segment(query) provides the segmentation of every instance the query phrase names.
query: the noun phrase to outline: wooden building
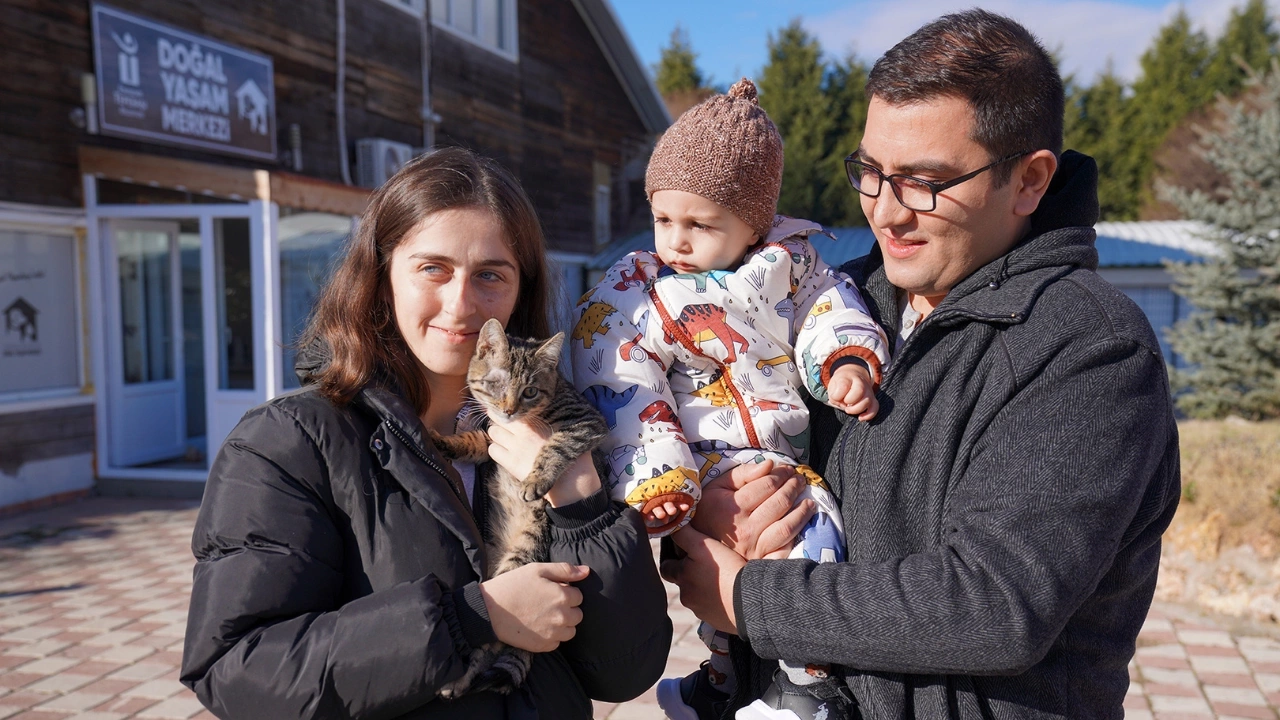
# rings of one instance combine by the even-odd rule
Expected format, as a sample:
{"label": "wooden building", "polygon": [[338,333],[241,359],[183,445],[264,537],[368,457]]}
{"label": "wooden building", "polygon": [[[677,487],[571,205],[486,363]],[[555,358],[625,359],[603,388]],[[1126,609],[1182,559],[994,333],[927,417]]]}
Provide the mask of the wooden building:
{"label": "wooden building", "polygon": [[212,454],[244,410],[293,386],[291,348],[334,257],[376,185],[423,147],[465,145],[502,162],[520,178],[539,211],[568,298],[580,292],[585,264],[596,251],[648,222],[642,177],[649,150],[671,119],[606,0],[6,0],[0,0],[0,308],[21,308],[21,319],[0,327],[0,512],[88,490],[198,495]]}

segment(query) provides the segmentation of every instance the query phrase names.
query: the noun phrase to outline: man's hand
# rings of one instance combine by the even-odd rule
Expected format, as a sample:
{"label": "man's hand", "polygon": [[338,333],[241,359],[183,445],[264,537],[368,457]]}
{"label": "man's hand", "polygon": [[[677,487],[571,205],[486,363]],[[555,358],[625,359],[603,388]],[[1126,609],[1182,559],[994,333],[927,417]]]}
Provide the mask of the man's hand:
{"label": "man's hand", "polygon": [[875,396],[873,381],[867,368],[856,362],[850,362],[837,368],[826,385],[830,404],[848,414],[857,416],[859,421],[866,422],[875,418],[879,408],[878,401]]}
{"label": "man's hand", "polygon": [[733,604],[734,583],[746,560],[719,542],[700,533],[689,525],[670,536],[685,553],[685,558],[664,560],[661,566],[661,574],[667,580],[679,586],[681,603],[698,617],[720,631],[736,635],[737,627]]}
{"label": "man's hand", "polygon": [[767,460],[763,463],[740,465],[705,485],[697,512],[691,524],[699,533],[715,539],[737,554],[749,560],[770,557],[786,557],[798,532],[817,510],[812,500],[795,503],[808,482],[789,466]]}

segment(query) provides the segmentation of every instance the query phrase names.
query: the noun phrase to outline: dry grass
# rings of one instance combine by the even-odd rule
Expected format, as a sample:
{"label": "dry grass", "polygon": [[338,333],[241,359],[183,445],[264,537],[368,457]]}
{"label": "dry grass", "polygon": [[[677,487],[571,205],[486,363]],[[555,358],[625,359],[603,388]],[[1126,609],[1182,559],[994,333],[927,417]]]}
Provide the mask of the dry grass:
{"label": "dry grass", "polygon": [[1179,425],[1182,466],[1182,501],[1165,539],[1176,548],[1191,550],[1200,560],[1215,559],[1222,551],[1244,546],[1251,547],[1260,559],[1272,559],[1280,555],[1280,422],[1254,423],[1228,419],[1224,421],[1185,421]]}

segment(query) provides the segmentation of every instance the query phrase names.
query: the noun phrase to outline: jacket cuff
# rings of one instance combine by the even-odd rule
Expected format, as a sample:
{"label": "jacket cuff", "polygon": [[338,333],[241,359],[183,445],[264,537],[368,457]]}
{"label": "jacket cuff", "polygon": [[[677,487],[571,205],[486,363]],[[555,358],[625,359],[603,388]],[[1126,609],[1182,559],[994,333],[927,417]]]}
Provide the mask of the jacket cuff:
{"label": "jacket cuff", "polygon": [[766,616],[764,605],[766,583],[770,582],[767,571],[770,563],[783,562],[776,560],[751,560],[741,569],[734,583],[734,609],[738,637],[751,644],[754,652],[762,658],[777,658],[773,645],[768,636]]}
{"label": "jacket cuff", "polygon": [[737,630],[737,636],[744,642],[750,642],[747,635],[747,630],[743,605],[742,589],[743,579],[746,567],[744,567],[735,578],[733,590],[733,606],[735,623]]}
{"label": "jacket cuff", "polygon": [[554,525],[565,530],[572,530],[585,526],[608,511],[610,507],[610,501],[603,487],[594,494],[573,503],[559,507],[552,507],[548,505],[546,509],[549,518]]}
{"label": "jacket cuff", "polygon": [[857,358],[863,361],[868,368],[875,388],[879,388],[881,381],[881,363],[873,350],[859,346],[850,345],[841,348],[830,354],[821,367],[820,381],[823,387],[827,386],[836,367],[839,359],[850,357]]}
{"label": "jacket cuff", "polygon": [[472,649],[497,641],[478,582],[471,582],[463,587],[446,594],[444,605],[444,615],[452,637],[461,654],[468,655]]}

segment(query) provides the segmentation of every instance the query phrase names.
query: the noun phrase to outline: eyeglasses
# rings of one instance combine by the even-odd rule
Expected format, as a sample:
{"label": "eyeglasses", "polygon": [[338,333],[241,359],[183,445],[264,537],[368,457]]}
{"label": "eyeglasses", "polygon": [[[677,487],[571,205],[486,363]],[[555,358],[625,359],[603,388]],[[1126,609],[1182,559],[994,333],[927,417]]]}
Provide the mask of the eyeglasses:
{"label": "eyeglasses", "polygon": [[879,197],[885,180],[889,181],[894,195],[905,208],[917,212],[933,212],[936,208],[938,193],[956,186],[1008,161],[1022,157],[1033,152],[1029,150],[1009,155],[977,170],[945,182],[934,182],[901,174],[885,175],[880,169],[856,159],[857,151],[845,159],[847,177],[853,188],[863,195],[874,198]]}

